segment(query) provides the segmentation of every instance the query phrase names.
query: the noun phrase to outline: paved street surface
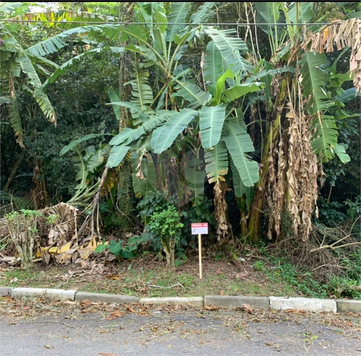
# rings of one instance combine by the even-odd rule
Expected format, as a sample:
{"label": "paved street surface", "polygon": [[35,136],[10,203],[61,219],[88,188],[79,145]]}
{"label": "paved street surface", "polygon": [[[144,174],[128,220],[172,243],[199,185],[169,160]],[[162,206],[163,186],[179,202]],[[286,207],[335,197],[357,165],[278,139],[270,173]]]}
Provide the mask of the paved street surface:
{"label": "paved street surface", "polygon": [[44,355],[65,356],[77,356],[152,355],[238,355],[257,356],[288,355],[324,355],[361,356],[361,314],[355,314],[347,316],[329,314],[313,314],[309,313],[244,310],[209,310],[193,308],[159,307],[153,306],[142,308],[136,305],[126,306],[102,306],[97,303],[70,304],[61,304],[49,306],[39,303],[34,305],[20,304],[16,306],[9,305],[9,309],[0,308],[0,356],[40,356]]}

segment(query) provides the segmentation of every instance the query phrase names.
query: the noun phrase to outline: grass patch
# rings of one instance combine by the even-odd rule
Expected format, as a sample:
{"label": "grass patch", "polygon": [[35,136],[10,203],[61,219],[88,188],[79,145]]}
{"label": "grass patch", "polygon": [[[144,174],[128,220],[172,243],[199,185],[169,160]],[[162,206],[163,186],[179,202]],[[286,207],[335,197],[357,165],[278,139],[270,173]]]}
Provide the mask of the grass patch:
{"label": "grass patch", "polygon": [[338,276],[330,276],[326,282],[318,280],[316,275],[305,268],[292,265],[285,256],[277,257],[268,254],[266,250],[260,249],[257,254],[245,258],[244,271],[239,271],[226,259],[219,256],[205,256],[203,263],[203,280],[199,279],[198,273],[199,269],[197,256],[190,257],[172,273],[167,272],[164,261],[159,261],[153,254],[130,260],[126,260],[106,266],[101,265],[92,270],[75,265],[63,266],[48,266],[36,265],[29,269],[11,268],[0,269],[0,285],[11,287],[32,287],[70,289],[92,292],[131,295],[141,297],[165,297],[178,296],[182,297],[212,295],[243,295],[268,296],[334,298],[345,297],[357,299],[361,299],[360,281],[361,275],[357,275],[360,259],[357,255],[351,260],[344,262],[350,275]]}

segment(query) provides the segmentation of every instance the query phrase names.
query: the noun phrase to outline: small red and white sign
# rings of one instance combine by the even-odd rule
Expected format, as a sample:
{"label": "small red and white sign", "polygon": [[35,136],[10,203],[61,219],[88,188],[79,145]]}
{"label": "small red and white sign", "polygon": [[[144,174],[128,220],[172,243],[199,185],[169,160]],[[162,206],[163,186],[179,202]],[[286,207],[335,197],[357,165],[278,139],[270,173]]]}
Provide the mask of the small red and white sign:
{"label": "small red and white sign", "polygon": [[192,235],[201,235],[208,234],[208,223],[192,223],[191,225]]}

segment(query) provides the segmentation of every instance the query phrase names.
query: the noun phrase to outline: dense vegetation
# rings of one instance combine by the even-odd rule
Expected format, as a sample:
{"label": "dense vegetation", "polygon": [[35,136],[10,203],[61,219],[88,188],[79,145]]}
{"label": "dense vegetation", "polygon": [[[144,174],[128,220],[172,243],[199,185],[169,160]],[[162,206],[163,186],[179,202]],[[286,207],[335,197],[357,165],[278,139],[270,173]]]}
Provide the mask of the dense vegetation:
{"label": "dense vegetation", "polygon": [[[22,209],[39,209],[66,202],[93,217],[91,233],[114,242],[101,246],[123,258],[134,257],[141,248],[161,252],[166,240],[156,235],[167,236],[166,227],[175,244],[176,258],[184,261],[188,251],[196,247],[194,236],[189,234],[191,222],[208,221],[211,227],[207,245],[240,252],[244,244],[272,244],[287,252],[291,262],[316,267],[322,280],[330,272],[341,273],[340,261],[347,261],[356,271],[360,264],[358,244],[361,240],[360,125],[361,35],[360,4],[355,2],[181,3],[58,3],[55,9],[30,7],[30,3],[5,3],[0,4],[1,116],[1,216]],[[351,278],[356,284],[361,276],[354,273]]]}

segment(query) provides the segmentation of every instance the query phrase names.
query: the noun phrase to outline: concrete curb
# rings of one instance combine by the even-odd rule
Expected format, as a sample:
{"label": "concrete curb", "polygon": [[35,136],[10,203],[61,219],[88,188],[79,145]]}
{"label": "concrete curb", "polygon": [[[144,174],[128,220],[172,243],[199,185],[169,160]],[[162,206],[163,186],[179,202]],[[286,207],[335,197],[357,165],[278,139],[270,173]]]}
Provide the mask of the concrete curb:
{"label": "concrete curb", "polygon": [[65,300],[67,299],[74,300],[76,291],[74,290],[53,289],[31,288],[9,288],[9,295],[14,298],[31,297],[35,297],[44,296],[50,299]]}
{"label": "concrete curb", "polygon": [[206,295],[204,298],[204,305],[207,306],[223,307],[228,308],[234,308],[241,307],[246,304],[252,307],[256,308],[265,309],[269,309],[270,305],[269,297],[263,297],[241,296],[226,296]]}
{"label": "concrete curb", "polygon": [[79,301],[88,300],[96,302],[114,303],[123,304],[137,303],[139,302],[139,298],[137,297],[124,295],[108,294],[97,293],[83,292],[77,292],[75,295],[75,301]]}
{"label": "concrete curb", "polygon": [[11,295],[10,294],[12,288],[8,287],[0,287],[0,297],[3,296]]}
{"label": "concrete curb", "polygon": [[337,312],[350,312],[361,313],[361,300],[344,300],[338,299],[337,301],[336,299],[337,308]]}
{"label": "concrete curb", "polygon": [[337,313],[337,308],[336,301],[328,299],[304,298],[290,298],[274,297],[270,297],[270,308],[276,310],[281,310],[294,309],[307,311],[314,312],[332,312]]}
{"label": "concrete curb", "polygon": [[246,304],[252,307],[261,309],[284,310],[290,309],[297,310],[302,310],[312,312],[333,312],[331,313],[350,312],[361,313],[361,300],[349,300],[339,299],[335,300],[327,299],[305,298],[262,297],[252,296],[229,296],[207,295],[203,297],[177,297],[155,298],[140,298],[133,296],[126,295],[108,294],[84,292],[73,290],[38,288],[22,288],[0,287],[0,297],[9,296],[13,298],[34,297],[38,297],[42,296],[54,300],[63,300],[68,299],[79,302],[85,300],[97,302],[124,304],[138,303],[148,305],[148,304],[169,305],[180,305],[197,307],[201,308],[205,306],[232,309],[242,307]]}
{"label": "concrete curb", "polygon": [[151,298],[141,298],[138,303],[144,304],[148,304],[177,305],[181,305],[199,307],[203,307],[203,297],[168,297],[162,298],[155,297]]}

